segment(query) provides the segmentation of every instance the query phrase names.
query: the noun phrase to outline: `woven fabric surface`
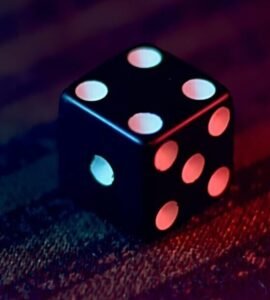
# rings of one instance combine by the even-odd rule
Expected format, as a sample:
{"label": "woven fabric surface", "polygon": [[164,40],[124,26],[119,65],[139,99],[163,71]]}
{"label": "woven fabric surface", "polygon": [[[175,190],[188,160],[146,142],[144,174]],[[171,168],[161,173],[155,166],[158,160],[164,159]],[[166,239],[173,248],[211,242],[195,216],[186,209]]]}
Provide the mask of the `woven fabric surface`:
{"label": "woven fabric surface", "polygon": [[[270,100],[269,81],[270,59],[270,38],[269,0],[247,1],[151,0],[147,1],[105,0],[94,1],[80,0],[3,0],[0,6],[0,299],[231,299],[270,299]],[[72,199],[62,198],[58,191],[56,134],[58,98],[62,90],[75,79],[125,48],[145,41],[151,42],[188,61],[214,76],[228,87],[234,97],[236,120],[235,147],[235,178],[227,196],[180,228],[160,240],[146,244],[134,238],[124,235],[111,225],[90,212],[80,209]]]}

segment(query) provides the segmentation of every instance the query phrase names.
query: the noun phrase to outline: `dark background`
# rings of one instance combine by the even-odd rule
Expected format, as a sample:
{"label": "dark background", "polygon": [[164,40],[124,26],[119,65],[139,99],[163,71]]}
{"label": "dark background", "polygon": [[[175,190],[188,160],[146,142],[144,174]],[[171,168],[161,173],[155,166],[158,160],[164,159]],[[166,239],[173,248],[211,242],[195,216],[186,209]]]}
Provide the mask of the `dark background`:
{"label": "dark background", "polygon": [[[270,75],[270,5],[268,0],[246,1],[150,0],[146,1],[108,0],[91,1],[83,0],[1,0],[0,5],[0,294],[8,298],[46,298],[54,296],[67,299],[72,296],[105,299],[256,299],[270,299]],[[186,226],[162,240],[149,245],[143,245],[136,241],[122,236],[119,232],[90,213],[78,209],[70,199],[62,199],[57,194],[57,153],[55,139],[58,98],[63,88],[79,76],[126,48],[142,42],[151,42],[193,64],[215,77],[229,88],[234,98],[236,117],[235,151],[236,179],[227,198],[210,208],[203,214],[195,218]]]}

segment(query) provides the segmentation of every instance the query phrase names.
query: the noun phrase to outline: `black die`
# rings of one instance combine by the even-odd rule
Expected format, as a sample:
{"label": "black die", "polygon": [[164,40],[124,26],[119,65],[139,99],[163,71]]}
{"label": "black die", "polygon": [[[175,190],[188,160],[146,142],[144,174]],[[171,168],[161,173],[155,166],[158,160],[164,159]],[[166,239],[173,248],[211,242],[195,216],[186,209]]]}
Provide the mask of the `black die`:
{"label": "black die", "polygon": [[83,206],[94,211],[125,231],[147,237],[156,236],[185,221],[193,215],[223,196],[228,187],[231,177],[233,162],[233,127],[232,100],[226,88],[215,80],[170,54],[150,45],[142,45],[123,53],[82,77],[66,89],[61,96],[59,113],[60,133],[59,141],[60,181],[61,188]]}

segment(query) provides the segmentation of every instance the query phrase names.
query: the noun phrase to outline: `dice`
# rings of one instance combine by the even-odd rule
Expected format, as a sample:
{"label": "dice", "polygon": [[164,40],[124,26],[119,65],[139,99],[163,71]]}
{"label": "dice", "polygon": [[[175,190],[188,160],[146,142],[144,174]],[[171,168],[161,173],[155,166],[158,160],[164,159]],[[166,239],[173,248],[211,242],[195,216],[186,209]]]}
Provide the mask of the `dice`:
{"label": "dice", "polygon": [[233,159],[233,110],[231,97],[227,89],[217,81],[174,56],[152,45],[140,45],[122,53],[74,82],[61,95],[59,109],[59,172],[61,189],[80,205],[95,212],[100,216],[108,220],[123,231],[146,238],[156,237],[185,222],[193,215],[219,200],[227,190],[232,177]]}

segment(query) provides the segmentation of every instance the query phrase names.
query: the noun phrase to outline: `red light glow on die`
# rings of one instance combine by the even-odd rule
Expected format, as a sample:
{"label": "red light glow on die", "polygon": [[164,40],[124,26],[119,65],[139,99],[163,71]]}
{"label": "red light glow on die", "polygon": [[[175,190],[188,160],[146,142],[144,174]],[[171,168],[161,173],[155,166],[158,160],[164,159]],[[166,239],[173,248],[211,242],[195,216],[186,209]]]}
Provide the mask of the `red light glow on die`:
{"label": "red light glow on die", "polygon": [[208,128],[208,130],[209,134],[215,137],[219,136],[224,133],[224,132],[228,126],[230,119],[230,111],[226,106],[225,108],[224,106],[219,108],[214,112],[209,121]]}
{"label": "red light glow on die", "polygon": [[167,170],[172,166],[176,159],[178,154],[179,150],[178,144],[174,141],[171,140],[164,143],[157,151],[154,158],[154,164],[156,169],[162,172],[166,171]]}
{"label": "red light glow on die", "polygon": [[155,224],[157,228],[158,229],[162,231],[167,229],[171,227],[175,221],[178,215],[179,211],[179,207],[176,201],[172,200],[173,201],[169,201],[162,206],[156,215]]}
{"label": "red light glow on die", "polygon": [[225,190],[228,185],[230,177],[230,171],[228,167],[223,166],[223,167],[218,168],[213,174],[210,179],[208,183],[208,191],[209,195],[213,197],[217,197],[221,195]]}
{"label": "red light glow on die", "polygon": [[201,175],[203,171],[205,164],[205,160],[202,154],[198,153],[196,153],[189,158],[185,164],[182,170],[182,179],[185,183],[189,184],[195,182]]}

